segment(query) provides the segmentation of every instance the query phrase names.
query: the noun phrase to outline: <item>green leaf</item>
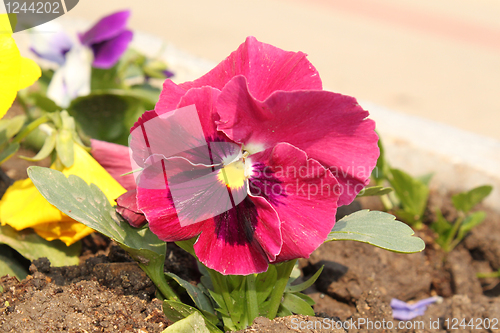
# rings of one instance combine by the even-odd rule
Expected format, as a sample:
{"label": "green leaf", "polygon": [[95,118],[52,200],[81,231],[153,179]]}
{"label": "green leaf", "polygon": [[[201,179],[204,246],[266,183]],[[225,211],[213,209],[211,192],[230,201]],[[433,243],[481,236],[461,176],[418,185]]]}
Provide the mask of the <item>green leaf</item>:
{"label": "green leaf", "polygon": [[8,225],[0,227],[0,243],[5,244],[14,249],[27,259],[32,260],[44,257],[48,258],[53,266],[62,266],[77,265],[79,262],[79,257],[81,249],[81,244],[78,242],[68,247],[62,242],[58,240],[48,241],[39,236],[34,232],[30,230],[17,231]]}
{"label": "green leaf", "polygon": [[385,152],[384,147],[379,135],[378,145],[380,152],[379,159],[378,157],[376,166],[372,172],[372,176],[375,180],[377,184],[378,184],[382,183],[387,177],[388,172],[389,174],[389,166],[385,159]]}
{"label": "green leaf", "polygon": [[257,296],[257,300],[258,304],[262,304],[270,295],[276,283],[277,279],[277,273],[276,269],[274,265],[269,265],[268,270],[265,272],[258,274],[255,283]]}
{"label": "green leaf", "polygon": [[378,186],[374,186],[372,187],[367,187],[362,190],[361,191],[357,196],[358,197],[375,196],[379,196],[387,194],[393,191],[393,189],[389,187]]}
{"label": "green leaf", "polygon": [[8,140],[18,133],[22,128],[24,125],[26,121],[26,116],[22,115],[18,115],[10,119],[1,119],[0,122],[0,132],[4,132],[4,136],[3,138]]}
{"label": "green leaf", "polygon": [[427,186],[429,186],[429,184],[431,180],[434,175],[434,173],[430,173],[426,174],[415,178],[417,179]]}
{"label": "green leaf", "polygon": [[300,297],[294,294],[289,293],[285,293],[281,305],[290,311],[296,314],[299,314],[313,316],[315,315],[314,311],[308,303]]}
{"label": "green leaf", "polygon": [[176,322],[163,331],[162,333],[210,333],[209,329],[208,329],[204,319],[202,315],[201,316],[198,312],[194,312],[187,317]]}
{"label": "green leaf", "polygon": [[367,243],[393,252],[408,253],[420,252],[425,248],[425,244],[420,238],[412,236],[414,233],[412,229],[404,223],[395,220],[394,216],[387,213],[376,211],[362,210],[349,215],[336,222],[334,227],[325,241],[344,240],[352,240]]}
{"label": "green leaf", "polygon": [[166,243],[160,240],[146,227],[136,229],[120,218],[103,193],[95,184],[88,184],[78,176],[72,175],[67,178],[60,172],[52,169],[33,166],[28,168],[28,174],[36,187],[45,199],[64,213],[74,219],[99,232],[113,239],[132,256],[165,296],[173,299],[177,298],[166,282],[163,271],[166,249]]}
{"label": "green leaf", "polygon": [[457,210],[463,211],[464,213],[468,213],[471,209],[479,203],[489,195],[493,189],[493,187],[488,185],[483,185],[485,186],[480,186],[473,189],[469,191],[457,194],[452,196],[452,200],[453,204]]}
{"label": "green leaf", "polygon": [[459,241],[463,239],[467,233],[471,230],[476,226],[482,223],[486,217],[486,213],[483,211],[477,211],[466,217],[465,221],[462,224],[459,229],[458,233],[457,238]]}
{"label": "green leaf", "polygon": [[[165,300],[163,304],[163,311],[165,315],[170,321],[175,322],[179,321],[183,319],[196,312],[201,315],[197,309],[180,302],[174,301]],[[214,324],[207,320],[206,319],[205,323],[210,332],[215,333],[222,333],[222,331],[217,328]]]}
{"label": "green leaf", "polygon": [[446,243],[450,233],[453,227],[452,224],[447,221],[443,216],[439,208],[436,211],[436,221],[435,221],[430,225],[431,229],[435,231],[438,235],[438,238],[436,239],[436,243],[440,245],[443,249],[447,247]]}
{"label": "green leaf", "polygon": [[54,131],[51,135],[47,137],[40,151],[34,157],[18,156],[21,158],[30,161],[39,161],[44,159],[50,155],[55,147],[56,143],[56,137],[57,133]]}
{"label": "green leaf", "polygon": [[118,77],[118,64],[117,64],[111,68],[107,69],[103,69],[92,67],[91,80],[91,90],[93,91],[97,90],[110,89],[122,88],[123,84],[122,78]]}
{"label": "green leaf", "polygon": [[57,111],[62,110],[62,108],[58,106],[55,102],[46,96],[39,93],[31,93],[29,97],[33,99],[34,104],[45,111],[49,112],[53,112]]}
{"label": "green leaf", "polygon": [[317,303],[310,297],[306,295],[299,292],[295,292],[297,293],[293,293],[293,294],[302,299],[308,304],[312,306],[313,305]]}
{"label": "green leaf", "polygon": [[296,285],[289,285],[285,288],[285,292],[295,293],[296,292],[300,292],[308,288],[313,285],[321,273],[324,267],[323,265],[311,278],[304,282]]}
{"label": "green leaf", "polygon": [[74,99],[68,109],[71,116],[73,116],[84,132],[89,136],[96,139],[127,145],[128,141],[129,129],[138,118],[145,110],[144,104],[137,98],[131,96],[127,96],[127,91],[115,91],[111,92],[107,91],[96,91],[89,95]]}
{"label": "green leaf", "polygon": [[74,148],[73,137],[71,131],[63,128],[56,135],[56,141],[55,145],[58,156],[64,166],[68,168],[72,166],[74,162]]}
{"label": "green leaf", "polygon": [[215,316],[215,312],[210,301],[200,289],[173,273],[164,273],[173,279],[181,286],[185,289],[199,310],[205,311]]}
{"label": "green leaf", "polygon": [[390,174],[389,181],[399,199],[400,199],[405,211],[415,216],[415,220],[419,220],[423,214],[426,207],[429,193],[428,187],[421,181],[398,169],[390,169]]}
{"label": "green leaf", "polygon": [[4,163],[6,161],[12,157],[19,149],[20,147],[19,143],[12,143],[0,153],[0,164]]}
{"label": "green leaf", "polygon": [[6,245],[0,245],[0,277],[7,275],[13,276],[17,277],[19,281],[25,279],[28,274],[27,270],[23,266],[20,262],[16,261],[13,256],[13,253],[10,247]]}

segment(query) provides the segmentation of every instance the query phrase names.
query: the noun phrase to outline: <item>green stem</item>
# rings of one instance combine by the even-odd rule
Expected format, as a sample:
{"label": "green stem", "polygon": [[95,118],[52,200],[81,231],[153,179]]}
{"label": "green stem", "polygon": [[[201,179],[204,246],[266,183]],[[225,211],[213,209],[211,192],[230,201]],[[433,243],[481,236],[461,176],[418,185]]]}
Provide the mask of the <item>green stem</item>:
{"label": "green stem", "polygon": [[297,260],[293,260],[276,265],[277,273],[277,281],[271,295],[269,310],[267,316],[271,320],[275,318],[278,312],[281,302],[283,295],[285,289],[294,266]]}
{"label": "green stem", "polygon": [[389,211],[393,209],[393,205],[389,198],[387,194],[383,194],[385,195],[380,196],[381,201],[384,207],[384,209],[385,211]]}
{"label": "green stem", "polygon": [[13,143],[18,143],[34,130],[40,125],[50,120],[48,116],[47,115],[43,115],[43,116],[32,122],[25,127],[20,133],[16,135],[12,142]]}
{"label": "green stem", "polygon": [[478,278],[500,278],[500,270],[496,271],[498,272],[484,273],[477,273],[476,276]]}
{"label": "green stem", "polygon": [[258,317],[259,313],[259,309],[258,305],[257,296],[255,285],[256,276],[255,274],[251,274],[246,277],[247,286],[246,291],[246,297],[248,311],[247,312],[248,323],[252,323],[254,319]]}
{"label": "green stem", "polygon": [[455,221],[453,226],[446,240],[445,245],[446,248],[444,249],[446,252],[450,252],[453,249],[454,245],[452,248],[453,242],[453,241],[464,219],[463,214],[461,214]]}

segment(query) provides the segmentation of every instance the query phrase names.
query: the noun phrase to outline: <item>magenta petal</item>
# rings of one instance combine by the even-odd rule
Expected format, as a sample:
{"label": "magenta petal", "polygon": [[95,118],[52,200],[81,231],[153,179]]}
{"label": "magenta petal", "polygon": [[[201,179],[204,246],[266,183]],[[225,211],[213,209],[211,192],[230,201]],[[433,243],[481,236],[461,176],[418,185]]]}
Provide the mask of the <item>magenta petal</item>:
{"label": "magenta petal", "polygon": [[166,79],[163,84],[163,87],[159,97],[159,100],[155,106],[155,110],[158,114],[162,114],[166,112],[174,110],[177,108],[181,98],[183,96],[186,94],[186,90],[181,88],[170,80],[171,79]]}
{"label": "magenta petal", "polygon": [[267,271],[268,263],[267,256],[255,236],[255,226],[257,223],[257,212],[256,208],[251,200],[247,199],[231,210],[212,219],[203,222],[203,229],[201,234],[194,246],[194,249],[200,261],[208,267],[213,269],[225,275],[245,275]]}
{"label": "magenta petal", "polygon": [[216,110],[216,102],[220,94],[220,90],[206,86],[201,88],[194,88],[188,91],[181,99],[177,107],[180,108],[191,105],[195,105],[200,123],[203,129],[204,136],[211,141],[230,141],[222,132],[217,131],[217,127],[215,122],[219,120],[219,116]]}
{"label": "magenta petal", "polygon": [[[278,214],[281,224],[281,232],[283,240],[281,251],[276,260],[278,262],[298,258],[307,258],[318,246],[322,244],[335,224],[335,216],[338,197],[338,183],[330,171],[326,169],[316,160],[308,159],[306,153],[288,143],[280,143],[273,148],[250,156],[254,171],[249,183],[250,192],[255,195],[266,197]],[[265,168],[258,168],[259,165],[265,165]]]}
{"label": "magenta petal", "polygon": [[352,97],[325,91],[300,91],[286,92],[278,91],[262,102],[255,100],[248,91],[246,78],[238,75],[225,86],[219,98],[217,108],[220,118],[218,129],[223,131],[230,139],[248,146],[267,148],[272,147],[280,142],[287,142],[306,152],[309,157],[317,160],[330,169],[339,182],[342,190],[339,205],[349,204],[367,183],[379,155],[379,150],[377,145],[378,137],[374,131],[375,123],[367,118],[368,112],[363,110]]}
{"label": "magenta petal", "polygon": [[133,37],[133,33],[129,30],[125,30],[115,37],[106,41],[91,46],[94,52],[94,57],[93,66],[97,68],[101,68],[106,69],[110,68],[115,65],[121,56],[126,50],[129,44]]}
{"label": "magenta petal", "polygon": [[145,215],[149,223],[149,229],[162,240],[168,242],[186,240],[194,237],[201,232],[202,223],[198,223],[186,226],[181,226],[173,202],[169,189],[148,189],[138,187],[137,192],[137,203],[139,208]]}
{"label": "magenta petal", "polygon": [[114,13],[105,17],[100,20],[91,28],[88,31],[81,35],[80,39],[83,44],[88,46],[92,44],[99,43],[117,36],[126,28],[127,22],[130,15],[130,11],[128,10],[118,12]]}
{"label": "magenta petal", "polygon": [[306,54],[299,52],[291,52],[282,50],[272,45],[259,42],[253,37],[248,37],[244,43],[228,57],[209,72],[197,80],[179,85],[182,89],[187,90],[198,87],[209,86],[222,90],[225,85],[235,76],[242,75],[248,79],[249,85],[249,90],[254,97],[259,100],[264,100],[272,93],[278,90],[289,91],[307,89],[322,89],[322,85],[321,80],[317,71],[314,67],[306,58]]}
{"label": "magenta petal", "polygon": [[91,152],[93,156],[102,167],[116,180],[126,189],[129,190],[135,189],[136,185],[135,180],[133,175],[120,176],[131,171],[132,171],[130,163],[129,148],[121,145],[98,140],[94,139],[90,139],[92,148]]}
{"label": "magenta petal", "polygon": [[116,211],[131,225],[135,227],[140,227],[147,222],[145,217],[143,213],[139,211],[136,198],[137,193],[136,189],[127,192],[122,195],[115,200],[117,204]]}

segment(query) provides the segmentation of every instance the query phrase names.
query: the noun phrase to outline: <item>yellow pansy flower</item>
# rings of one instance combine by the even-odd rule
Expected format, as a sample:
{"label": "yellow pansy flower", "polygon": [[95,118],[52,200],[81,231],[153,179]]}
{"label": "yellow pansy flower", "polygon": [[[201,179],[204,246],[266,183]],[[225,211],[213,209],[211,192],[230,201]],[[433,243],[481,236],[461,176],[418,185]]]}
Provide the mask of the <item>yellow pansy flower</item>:
{"label": "yellow pansy flower", "polygon": [[0,14],[0,118],[4,116],[14,101],[18,91],[32,85],[41,75],[41,68],[32,60],[21,56],[14,39],[12,37],[12,30],[7,14]]}
{"label": "yellow pansy flower", "polygon": [[[47,201],[38,191],[30,179],[17,181],[8,189],[0,202],[0,221],[2,225],[9,225],[17,230],[28,228],[33,228],[38,235],[48,240],[60,239],[68,246],[93,232],[93,230],[65,215]],[[75,160],[71,167],[62,169],[62,173],[66,176],[73,174],[78,176],[88,183],[94,183],[100,188],[113,205],[114,200],[126,191],[85,149],[75,143],[74,148]],[[54,164],[50,168],[56,169]]]}

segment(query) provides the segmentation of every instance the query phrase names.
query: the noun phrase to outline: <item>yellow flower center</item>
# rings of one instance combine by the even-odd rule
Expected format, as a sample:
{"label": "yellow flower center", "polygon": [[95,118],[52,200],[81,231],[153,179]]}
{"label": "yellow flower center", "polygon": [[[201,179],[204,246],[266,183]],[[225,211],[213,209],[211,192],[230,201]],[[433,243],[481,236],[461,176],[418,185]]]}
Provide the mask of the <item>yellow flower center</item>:
{"label": "yellow flower center", "polygon": [[219,170],[218,175],[218,180],[223,184],[230,188],[234,189],[238,189],[244,186],[246,177],[245,176],[245,166],[244,161],[241,159],[227,165],[223,168]]}

